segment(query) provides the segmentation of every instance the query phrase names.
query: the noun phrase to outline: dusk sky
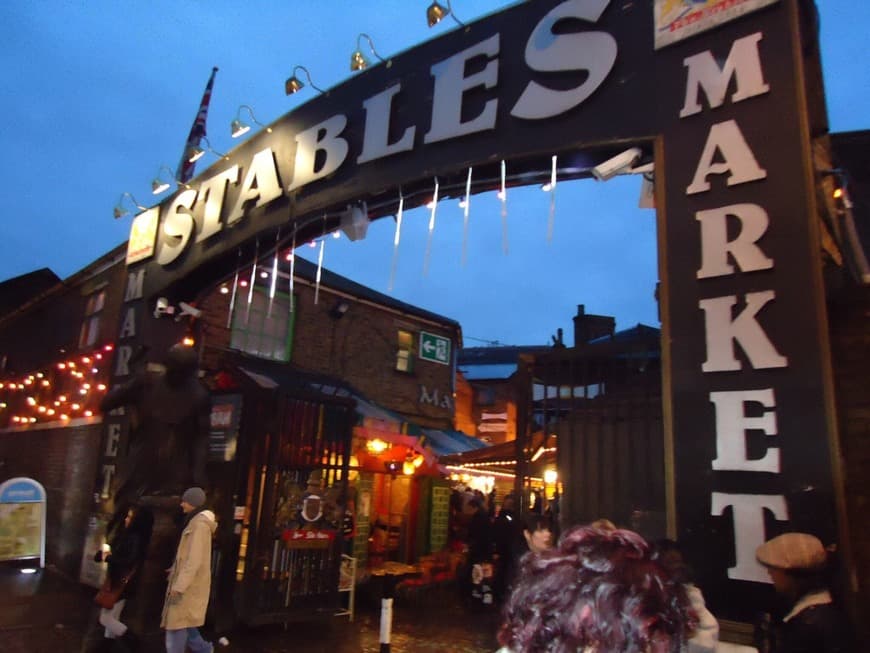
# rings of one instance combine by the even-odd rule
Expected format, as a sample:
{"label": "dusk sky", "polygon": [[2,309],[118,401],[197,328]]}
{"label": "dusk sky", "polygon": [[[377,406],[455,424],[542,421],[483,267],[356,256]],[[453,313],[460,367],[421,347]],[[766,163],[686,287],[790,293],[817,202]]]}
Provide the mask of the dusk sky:
{"label": "dusk sky", "polygon": [[[65,278],[127,239],[132,215],[116,221],[111,212],[125,191],[147,207],[159,202],[149,187],[164,165],[176,169],[212,66],[219,67],[206,124],[212,149],[225,154],[238,143],[230,137],[230,124],[241,105],[250,105],[258,122],[271,123],[316,95],[312,87],[286,97],[283,84],[295,65],[305,65],[316,85],[326,90],[350,77],[349,61],[360,33],[369,34],[379,55],[387,59],[458,26],[449,18],[430,29],[425,22],[427,0],[280,2],[81,0],[10,0],[0,4],[0,61],[3,67],[2,174],[6,183],[0,258],[0,281],[46,266]],[[463,213],[454,200],[439,207],[428,272],[424,275],[428,214],[424,209],[406,213],[392,291],[390,285],[395,222],[389,219],[374,221],[364,241],[328,240],[323,264],[331,270],[401,300],[459,321],[468,347],[487,343],[545,345],[558,328],[565,329],[567,344],[573,344],[571,318],[582,303],[588,312],[615,316],[620,330],[641,323],[658,326],[654,293],[656,280],[655,211],[637,208],[641,177],[627,176],[605,182],[581,181],[557,185],[552,240],[547,239],[550,198],[537,187],[511,190],[508,195],[507,254],[504,250],[499,200],[491,194],[471,198],[466,265],[462,265]],[[831,131],[866,130],[870,84],[865,38],[870,22],[870,1],[817,0],[821,18],[821,44]],[[512,4],[495,0],[454,0],[453,9],[462,22],[470,22]],[[216,161],[212,153],[196,165],[199,173]],[[316,261],[316,249],[301,248],[301,255]]]}

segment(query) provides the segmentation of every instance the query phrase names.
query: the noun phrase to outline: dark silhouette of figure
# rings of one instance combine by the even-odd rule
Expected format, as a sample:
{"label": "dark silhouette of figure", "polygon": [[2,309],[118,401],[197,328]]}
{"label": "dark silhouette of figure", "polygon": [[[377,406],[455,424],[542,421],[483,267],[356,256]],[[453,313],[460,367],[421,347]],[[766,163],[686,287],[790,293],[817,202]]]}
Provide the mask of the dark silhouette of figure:
{"label": "dark silhouette of figure", "polygon": [[209,391],[197,376],[197,353],[191,348],[178,344],[169,349],[164,372],[139,372],[129,382],[111,389],[99,406],[103,413],[122,406],[131,409],[129,447],[125,462],[120,472],[114,500],[115,515],[122,515],[144,495],[178,496],[187,486],[206,486],[205,465],[207,456],[210,413]]}

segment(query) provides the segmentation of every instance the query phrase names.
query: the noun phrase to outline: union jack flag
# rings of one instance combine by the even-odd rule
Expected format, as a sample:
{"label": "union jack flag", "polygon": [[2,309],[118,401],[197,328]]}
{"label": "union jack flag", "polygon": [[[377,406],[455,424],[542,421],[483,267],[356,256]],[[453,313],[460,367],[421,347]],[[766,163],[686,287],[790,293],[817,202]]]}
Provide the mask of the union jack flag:
{"label": "union jack flag", "polygon": [[214,67],[204,92],[198,112],[194,121],[182,154],[181,160],[176,172],[176,179],[180,182],[185,183],[191,179],[194,173],[195,163],[189,161],[190,154],[193,148],[200,146],[201,139],[206,136],[206,124],[207,116],[215,75],[219,68]]}

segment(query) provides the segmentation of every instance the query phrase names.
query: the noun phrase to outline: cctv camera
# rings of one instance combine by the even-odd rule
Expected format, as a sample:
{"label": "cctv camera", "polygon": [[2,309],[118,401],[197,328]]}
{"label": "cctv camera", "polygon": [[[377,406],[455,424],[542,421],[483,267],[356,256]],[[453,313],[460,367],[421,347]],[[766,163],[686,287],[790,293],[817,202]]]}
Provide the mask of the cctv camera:
{"label": "cctv camera", "polygon": [[642,157],[642,149],[635,147],[627,150],[615,156],[592,168],[591,173],[598,181],[605,181],[616,175],[627,171]]}

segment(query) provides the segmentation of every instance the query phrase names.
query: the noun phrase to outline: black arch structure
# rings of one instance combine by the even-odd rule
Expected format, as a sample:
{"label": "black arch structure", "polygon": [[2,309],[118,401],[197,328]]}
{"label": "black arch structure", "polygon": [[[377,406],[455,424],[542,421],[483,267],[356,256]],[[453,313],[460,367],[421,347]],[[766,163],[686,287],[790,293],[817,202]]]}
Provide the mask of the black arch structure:
{"label": "black arch structure", "polygon": [[[246,141],[159,206],[138,217],[130,247],[128,303],[139,326],[122,332],[119,349],[147,339],[148,306],[158,294],[182,301],[235,268],[239,256],[251,258],[256,241],[273,244],[279,228],[285,243],[295,234],[299,242],[335,228],[348,204],[365,202],[370,220],[394,215],[401,190],[407,209],[429,201],[437,177],[442,197],[464,195],[467,167],[474,166],[473,194],[497,188],[503,160],[512,186],[548,181],[552,155],[558,155],[560,179],[589,177],[594,165],[631,147],[641,147],[642,162],[655,161],[663,338],[663,376],[670,531],[681,540],[692,558],[707,560],[699,580],[719,617],[747,621],[765,604],[768,589],[753,567],[755,545],[782,531],[808,529],[829,542],[837,537],[841,489],[836,464],[836,438],[811,155],[812,137],[826,129],[815,67],[810,3],[791,0],[716,3],[722,23],[657,49],[667,25],[655,23],[654,2],[611,2],[607,0],[536,0],[517,4],[376,65],[298,107]],[[714,62],[727,84],[720,95],[693,82],[700,56]],[[548,69],[550,47],[567,47],[570,56]],[[581,102],[564,98],[578,87],[590,90]],[[267,197],[271,182],[280,185],[278,196]],[[764,80],[749,79],[756,64]],[[717,237],[709,230],[719,223],[725,231]]]}

